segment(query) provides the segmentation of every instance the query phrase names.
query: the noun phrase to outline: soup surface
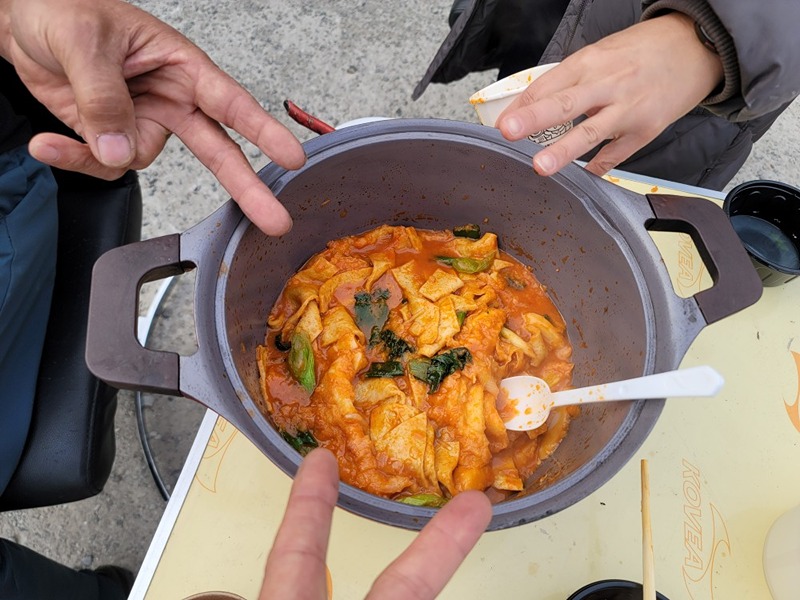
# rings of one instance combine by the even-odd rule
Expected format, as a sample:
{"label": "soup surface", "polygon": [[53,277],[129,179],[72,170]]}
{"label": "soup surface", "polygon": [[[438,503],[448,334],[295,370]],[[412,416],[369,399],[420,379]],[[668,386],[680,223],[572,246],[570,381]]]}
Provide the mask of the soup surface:
{"label": "soup surface", "polygon": [[286,440],[302,453],[318,445],[331,450],[338,459],[341,480],[368,492],[412,504],[437,506],[463,490],[484,490],[495,502],[520,489],[540,464],[558,446],[578,408],[556,408],[545,425],[531,432],[506,431],[497,408],[500,379],[526,373],[544,378],[554,390],[566,389],[571,384],[571,351],[563,318],[529,268],[498,249],[497,236],[470,225],[450,231],[430,231],[411,227],[383,226],[365,233],[332,241],[290,278],[269,315],[265,344],[256,350],[265,410]]}

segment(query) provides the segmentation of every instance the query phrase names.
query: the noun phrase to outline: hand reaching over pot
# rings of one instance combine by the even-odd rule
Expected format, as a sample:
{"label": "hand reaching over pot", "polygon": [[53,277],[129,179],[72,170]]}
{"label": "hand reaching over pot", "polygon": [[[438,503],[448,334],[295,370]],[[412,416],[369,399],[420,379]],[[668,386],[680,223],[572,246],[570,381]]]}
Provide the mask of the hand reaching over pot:
{"label": "hand reaching over pot", "polygon": [[34,157],[54,167],[81,172],[104,179],[116,179],[128,169],[143,169],[156,158],[173,132],[214,175],[252,221],[267,234],[279,235],[291,228],[291,218],[268,188],[258,179],[238,145],[227,134],[223,125],[236,131],[285,168],[299,168],[306,160],[300,143],[285,127],[269,115],[245,89],[216,66],[204,52],[175,30],[144,11],[119,0],[0,0],[0,54],[12,63],[30,92],[62,121],[78,133],[86,143],[51,133],[39,134],[30,141],[29,150]]}
{"label": "hand reaching over pot", "polygon": [[587,117],[554,143],[534,156],[533,167],[540,175],[550,175],[604,142],[608,141],[586,166],[589,171],[601,175],[615,167],[651,141],[668,126],[698,105],[723,81],[723,69],[721,59],[700,41],[690,18],[680,13],[673,12],[637,24],[583,48],[534,81],[499,117],[497,125],[506,139],[515,140],[582,115]]}
{"label": "hand reaching over pot", "polygon": [[[267,562],[259,600],[278,598],[292,598],[298,600],[323,600],[327,598],[325,561],[333,511],[338,493],[337,461],[328,450],[316,449],[306,456],[295,478],[285,514]],[[483,533],[491,517],[491,508],[488,498],[479,491],[458,493],[425,527],[406,550],[378,576],[367,597],[385,600],[413,598],[432,599],[437,596]]]}

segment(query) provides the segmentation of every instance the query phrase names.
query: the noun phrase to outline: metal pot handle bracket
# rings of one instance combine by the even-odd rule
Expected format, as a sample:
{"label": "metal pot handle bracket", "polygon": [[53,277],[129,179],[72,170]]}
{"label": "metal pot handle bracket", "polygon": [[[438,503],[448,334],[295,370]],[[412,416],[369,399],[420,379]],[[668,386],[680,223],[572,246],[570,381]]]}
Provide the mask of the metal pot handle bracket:
{"label": "metal pot handle bracket", "polygon": [[690,235],[714,282],[713,286],[693,296],[707,324],[713,323],[753,304],[760,298],[763,290],[762,283],[745,250],[726,217],[719,207],[708,201],[701,201],[697,198],[673,195],[648,194],[646,197],[656,218],[645,222],[646,229],[652,231],[667,231],[685,233]]}
{"label": "metal pot handle bracket", "polygon": [[136,331],[138,310],[139,291],[142,284],[197,269],[197,281],[195,287],[195,322],[213,323],[213,303],[197,303],[198,288],[211,289],[222,267],[218,261],[231,233],[243,218],[242,213],[231,199],[209,216],[186,232],[151,239],[112,249],[100,257],[93,268],[86,349],[86,360],[89,371],[116,388],[187,397],[195,400],[224,417],[252,440],[259,440],[257,427],[242,402],[230,402],[231,394],[224,371],[223,361],[214,343],[216,333],[213,326],[197,329],[198,351],[189,356],[181,356],[174,352],[148,349],[139,344]]}
{"label": "metal pot handle bracket", "polygon": [[91,372],[114,387],[175,395],[180,395],[180,356],[173,352],[148,350],[139,343],[136,333],[139,290],[142,284],[189,271],[195,266],[180,260],[180,234],[173,234],[127,245],[110,250],[100,257],[93,268],[86,347],[86,362]]}

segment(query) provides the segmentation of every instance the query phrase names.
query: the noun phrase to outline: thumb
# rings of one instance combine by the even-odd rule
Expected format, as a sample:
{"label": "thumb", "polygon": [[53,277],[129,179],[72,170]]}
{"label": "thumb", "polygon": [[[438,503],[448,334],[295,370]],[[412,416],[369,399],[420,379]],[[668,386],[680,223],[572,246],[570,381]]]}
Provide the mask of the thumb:
{"label": "thumb", "polygon": [[64,68],[73,90],[82,136],[99,162],[108,167],[126,167],[132,162],[136,154],[136,144],[137,140],[133,101],[122,72],[122,64],[125,57],[121,55],[116,62],[113,56],[92,55],[77,56]]}

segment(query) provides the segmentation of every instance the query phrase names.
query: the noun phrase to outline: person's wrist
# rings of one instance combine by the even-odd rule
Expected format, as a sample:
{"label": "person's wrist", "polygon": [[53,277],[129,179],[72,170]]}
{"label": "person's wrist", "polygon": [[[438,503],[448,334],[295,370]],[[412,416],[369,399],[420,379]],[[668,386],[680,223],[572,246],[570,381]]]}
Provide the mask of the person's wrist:
{"label": "person's wrist", "polygon": [[703,79],[708,86],[708,95],[719,88],[724,83],[724,73],[722,61],[711,38],[706,33],[692,18],[685,14],[678,12],[671,12],[656,18],[671,20],[679,32],[679,42],[690,56],[687,56],[686,65],[700,73]]}

